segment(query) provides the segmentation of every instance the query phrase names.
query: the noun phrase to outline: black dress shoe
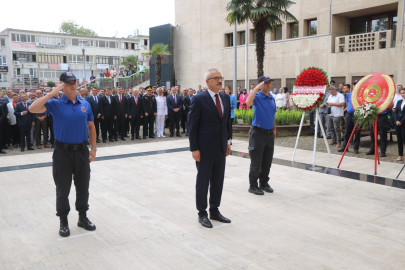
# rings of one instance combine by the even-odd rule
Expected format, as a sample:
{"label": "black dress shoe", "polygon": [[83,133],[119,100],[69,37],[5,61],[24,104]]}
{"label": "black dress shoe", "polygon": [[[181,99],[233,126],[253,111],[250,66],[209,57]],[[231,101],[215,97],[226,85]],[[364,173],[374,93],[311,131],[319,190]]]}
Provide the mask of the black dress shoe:
{"label": "black dress shoe", "polygon": [[28,147],[28,150],[34,150],[34,148],[30,147]]}
{"label": "black dress shoe", "polygon": [[231,220],[225,217],[219,213],[217,214],[210,214],[210,219],[212,220],[216,220],[220,222],[227,223],[231,223]]}
{"label": "black dress shoe", "polygon": [[359,150],[358,149],[354,149],[354,153],[357,154],[359,154]]}
{"label": "black dress shoe", "polygon": [[106,143],[107,141],[108,140],[103,140],[103,143]]}
{"label": "black dress shoe", "polygon": [[375,155],[375,150],[370,150],[365,154],[368,155]]}
{"label": "black dress shoe", "polygon": [[113,139],[109,139],[109,142],[114,142],[114,140]]}
{"label": "black dress shoe", "polygon": [[84,228],[86,230],[92,231],[96,230],[96,226],[89,220],[85,214],[83,214],[79,213],[79,217],[78,224],[76,224],[80,227]]}
{"label": "black dress shoe", "polygon": [[327,139],[331,139],[331,136],[327,136]]}
{"label": "black dress shoe", "polygon": [[55,148],[56,147],[54,143],[53,145],[52,143],[51,148]]}
{"label": "black dress shoe", "polygon": [[127,140],[123,137],[122,136],[121,140],[125,141]]}
{"label": "black dress shoe", "polygon": [[118,138],[115,138],[114,141],[118,141]]}
{"label": "black dress shoe", "polygon": [[200,217],[199,215],[198,220],[198,222],[202,224],[201,225],[208,228],[212,228],[213,227],[210,221],[207,216],[204,216]]}
{"label": "black dress shoe", "polygon": [[323,135],[322,134],[318,134],[317,137],[319,138],[323,138]]}
{"label": "black dress shoe", "polygon": [[186,132],[184,131],[180,132],[183,134]]}
{"label": "black dress shoe", "polygon": [[146,139],[146,136],[143,136],[143,139]]}
{"label": "black dress shoe", "polygon": [[128,137],[130,136],[126,135],[123,137],[127,137],[130,138]]}
{"label": "black dress shoe", "polygon": [[9,149],[8,145],[4,145],[3,149]]}
{"label": "black dress shoe", "polygon": [[0,153],[2,154],[6,154],[8,153],[3,150],[0,150]]}
{"label": "black dress shoe", "polygon": [[140,136],[136,136],[136,139],[141,140],[141,137]]}
{"label": "black dress shoe", "polygon": [[177,137],[181,137],[180,133],[177,133],[176,135]]}
{"label": "black dress shoe", "polygon": [[131,136],[131,140],[134,140],[135,139],[134,136]]}
{"label": "black dress shoe", "polygon": [[70,229],[69,231],[68,221],[67,217],[60,217],[60,226],[59,235],[63,237],[66,237],[70,235]]}
{"label": "black dress shoe", "polygon": [[149,137],[149,138],[154,139],[156,138],[154,137],[156,136],[152,135],[150,136]]}
{"label": "black dress shoe", "polygon": [[264,195],[264,192],[259,189],[258,187],[254,186],[250,186],[248,190],[248,192],[252,193],[256,195]]}
{"label": "black dress shoe", "polygon": [[170,137],[174,137],[174,134],[170,134]]}
{"label": "black dress shoe", "polygon": [[21,152],[24,152],[26,150],[23,148],[21,148]]}
{"label": "black dress shoe", "polygon": [[[336,151],[338,152],[344,152],[345,148],[346,147],[341,147],[341,148]],[[347,152],[349,152],[349,149],[347,149]]]}
{"label": "black dress shoe", "polygon": [[273,193],[274,191],[267,182],[265,185],[260,185],[259,189],[260,188],[262,190],[263,190],[268,193]]}
{"label": "black dress shoe", "polygon": [[381,152],[380,157],[386,157],[387,156],[385,152]]}
{"label": "black dress shoe", "polygon": [[99,138],[98,140],[97,138],[96,143],[100,143],[101,142]]}

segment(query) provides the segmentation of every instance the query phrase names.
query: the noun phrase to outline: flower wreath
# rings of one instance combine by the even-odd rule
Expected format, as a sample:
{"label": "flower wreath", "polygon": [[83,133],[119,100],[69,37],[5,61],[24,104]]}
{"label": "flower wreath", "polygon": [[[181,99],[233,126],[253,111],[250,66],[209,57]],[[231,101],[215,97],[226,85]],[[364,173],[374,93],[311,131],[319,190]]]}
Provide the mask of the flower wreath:
{"label": "flower wreath", "polygon": [[310,67],[303,70],[300,74],[295,81],[294,85],[294,89],[292,95],[292,100],[294,104],[299,110],[307,112],[311,112],[317,109],[323,103],[325,96],[325,92],[329,85],[327,73],[323,70],[319,68],[315,67]]}

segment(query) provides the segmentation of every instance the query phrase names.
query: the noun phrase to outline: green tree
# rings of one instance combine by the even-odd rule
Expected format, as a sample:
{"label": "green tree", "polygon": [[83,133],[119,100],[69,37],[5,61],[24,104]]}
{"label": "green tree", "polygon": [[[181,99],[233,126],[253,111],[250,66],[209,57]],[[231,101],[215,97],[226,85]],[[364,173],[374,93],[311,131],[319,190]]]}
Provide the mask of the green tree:
{"label": "green tree", "polygon": [[90,29],[84,27],[77,24],[73,21],[72,20],[68,20],[66,21],[62,21],[59,27],[59,31],[62,33],[64,33],[74,35],[80,35],[97,36],[97,33],[94,31]]}
{"label": "green tree", "polygon": [[169,45],[167,43],[166,45],[162,43],[156,43],[152,45],[152,49],[147,52],[142,54],[144,56],[148,56],[148,61],[154,56],[156,60],[155,71],[155,73],[156,83],[158,87],[160,86],[161,78],[161,64],[166,61],[166,56],[168,56],[172,54],[167,50]]}
{"label": "green tree", "polygon": [[55,82],[51,81],[48,81],[47,83],[47,87],[55,87],[56,86]]}
{"label": "green tree", "polygon": [[124,62],[121,63],[121,65],[125,65],[126,69],[129,68],[133,75],[134,74],[135,74],[137,70],[137,65],[138,61],[137,56],[134,55],[130,55],[124,58]]}
{"label": "green tree", "polygon": [[283,24],[282,19],[294,21],[298,20],[290,13],[287,10],[291,5],[296,3],[289,0],[233,0],[228,3],[226,10],[230,12],[226,19],[231,25],[235,23],[241,24],[247,21],[252,21],[256,38],[257,74],[258,78],[264,74],[263,67],[265,51],[265,35],[266,31],[273,32],[277,26]]}

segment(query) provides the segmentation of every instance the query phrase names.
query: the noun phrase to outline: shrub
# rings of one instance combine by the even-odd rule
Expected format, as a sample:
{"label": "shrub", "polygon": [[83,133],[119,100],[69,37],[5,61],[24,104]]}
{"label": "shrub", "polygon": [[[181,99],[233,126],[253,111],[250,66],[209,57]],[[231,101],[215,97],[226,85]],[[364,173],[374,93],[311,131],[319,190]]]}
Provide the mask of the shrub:
{"label": "shrub", "polygon": [[[293,111],[278,109],[278,110],[275,116],[276,120],[276,125],[299,125],[301,120],[302,114],[302,112],[293,110]],[[237,119],[241,119],[243,120],[245,124],[251,125],[254,115],[253,109],[247,110],[243,110],[235,109],[234,111],[235,115],[234,124],[237,124]],[[305,120],[306,121],[308,117],[306,114],[304,121]]]}
{"label": "shrub", "polygon": [[96,83],[90,83],[89,85],[88,83],[88,88],[94,87],[98,87],[98,84]]}
{"label": "shrub", "polygon": [[55,87],[56,86],[55,82],[51,81],[48,81],[47,83],[47,87]]}

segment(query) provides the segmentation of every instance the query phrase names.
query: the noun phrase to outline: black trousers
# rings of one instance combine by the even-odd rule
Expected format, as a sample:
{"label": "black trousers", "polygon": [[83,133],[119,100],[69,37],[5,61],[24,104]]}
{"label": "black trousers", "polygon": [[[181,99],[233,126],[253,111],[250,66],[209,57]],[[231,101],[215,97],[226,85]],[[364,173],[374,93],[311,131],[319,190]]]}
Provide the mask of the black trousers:
{"label": "black trousers", "polygon": [[209,208],[210,213],[215,214],[219,213],[218,207],[219,208],[221,201],[224,179],[226,159],[226,154],[221,154],[216,156],[201,156],[201,161],[196,163],[197,170],[196,187],[196,205],[198,212],[198,216],[207,216],[207,202],[208,188],[210,189]]}
{"label": "black trousers", "polygon": [[398,147],[398,154],[399,156],[403,156],[403,151],[405,140],[405,126],[403,125],[401,126],[396,126],[396,131]]}
{"label": "black trousers", "polygon": [[115,138],[120,137],[120,138],[124,138],[126,134],[125,131],[125,116],[123,115],[119,115],[115,121],[114,124],[114,130]]}
{"label": "black trousers", "polygon": [[131,119],[127,118],[125,120],[125,128],[126,134],[128,134],[130,130],[130,120]]}
{"label": "black trousers", "polygon": [[272,163],[274,151],[274,134],[272,130],[267,134],[260,132],[261,129],[254,127],[252,127],[249,132],[249,153],[251,160],[249,176],[249,181],[251,186],[259,186],[257,181],[259,178],[260,185],[264,185],[268,183],[270,178],[269,177],[270,170]]}
{"label": "black trousers", "polygon": [[169,122],[170,120],[169,129],[171,134],[174,134],[174,124],[176,127],[176,133],[179,133],[180,128],[179,125],[181,114],[180,112],[176,112],[178,113],[173,113],[169,114]]}
{"label": "black trousers", "polygon": [[72,175],[76,191],[76,210],[80,212],[86,212],[89,208],[88,202],[89,196],[90,166],[89,159],[89,151],[87,147],[83,147],[83,149],[75,151],[71,151],[56,147],[53,154],[53,176],[56,187],[56,206],[57,216],[66,218],[70,211],[69,198],[68,200],[72,182]]}
{"label": "black trousers", "polygon": [[[11,126],[8,123],[7,118],[5,118],[3,122],[4,123],[0,123],[1,126],[0,131],[2,134],[2,141],[1,143],[3,148],[7,143],[8,139],[9,127]],[[0,105],[1,107],[1,103]]]}
{"label": "black trousers", "polygon": [[31,138],[30,134],[32,126],[32,122],[27,123],[29,124],[23,126],[19,126],[20,136],[20,146],[21,148],[25,148],[25,140],[27,144],[27,147],[30,147],[31,145]]}
{"label": "black trousers", "polygon": [[47,123],[47,119],[45,119],[42,121],[41,121],[37,119],[35,121],[35,135],[36,145],[39,146],[40,146],[41,142],[41,132],[42,130],[43,137],[43,141],[44,145],[47,144],[48,140],[48,134]]}
{"label": "black trousers", "polygon": [[149,132],[149,137],[154,136],[154,130],[155,116],[152,114],[148,114],[147,118],[145,115],[143,118],[144,123],[143,126],[143,136],[148,136],[148,130]]}
{"label": "black trousers", "polygon": [[101,118],[97,118],[97,117],[98,116],[94,117],[94,123],[96,131],[96,139],[99,139],[100,129],[100,122]]}
{"label": "black trousers", "polygon": [[308,114],[309,118],[309,121],[311,133],[315,133],[315,123],[314,125],[315,117],[315,112],[313,112],[315,111],[311,112]]}
{"label": "black trousers", "polygon": [[181,113],[181,127],[184,132],[186,130],[186,126],[187,118],[188,111],[184,110]]}
{"label": "black trousers", "polygon": [[131,136],[134,136],[139,137],[139,131],[141,123],[141,119],[140,116],[135,116],[130,119],[131,127]]}
{"label": "black trousers", "polygon": [[[388,114],[384,114],[382,115],[378,115],[377,123],[377,127],[380,137],[380,148],[381,152],[386,152],[387,144],[387,139],[388,119]],[[375,142],[374,131],[372,127],[370,130],[371,142],[371,146],[370,148],[373,152],[375,149]]]}
{"label": "black trousers", "polygon": [[113,130],[114,132],[113,125],[114,120],[113,116],[111,116],[109,117],[101,120],[102,138],[103,140],[107,140],[107,130],[108,132],[110,141],[112,139],[114,139]]}
{"label": "black trousers", "polygon": [[[343,144],[343,146],[344,148],[347,144],[353,131],[355,124],[354,114],[346,113],[345,120],[345,132]],[[354,136],[352,139],[354,138],[354,149],[359,149],[361,134],[361,130],[357,130],[356,132],[355,130]],[[360,128],[359,126],[356,128]]]}
{"label": "black trousers", "polygon": [[19,128],[17,124],[13,125],[10,125],[11,140],[10,144],[11,143],[14,145],[16,145],[20,143],[20,135]]}
{"label": "black trousers", "polygon": [[49,116],[48,117],[48,127],[50,135],[50,140],[49,140],[51,144],[54,144],[55,142],[54,134],[53,123],[53,118]]}

